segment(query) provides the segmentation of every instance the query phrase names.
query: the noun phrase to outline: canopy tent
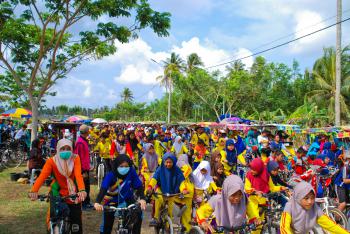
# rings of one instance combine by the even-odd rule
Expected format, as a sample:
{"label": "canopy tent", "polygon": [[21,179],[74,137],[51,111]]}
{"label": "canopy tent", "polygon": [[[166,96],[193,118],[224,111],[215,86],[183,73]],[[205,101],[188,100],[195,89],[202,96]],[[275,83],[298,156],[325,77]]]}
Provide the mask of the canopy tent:
{"label": "canopy tent", "polygon": [[18,118],[31,118],[32,116],[32,112],[23,108],[15,108],[8,110],[1,114],[1,116],[7,117]]}
{"label": "canopy tent", "polygon": [[92,120],[91,123],[98,124],[103,124],[108,122],[104,119],[100,118],[95,118],[97,119]]}

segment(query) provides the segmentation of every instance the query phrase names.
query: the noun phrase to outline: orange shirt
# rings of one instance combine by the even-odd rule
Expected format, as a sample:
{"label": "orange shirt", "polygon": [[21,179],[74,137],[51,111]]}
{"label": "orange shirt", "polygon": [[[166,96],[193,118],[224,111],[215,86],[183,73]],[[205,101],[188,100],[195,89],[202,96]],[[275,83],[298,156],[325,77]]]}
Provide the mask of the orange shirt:
{"label": "orange shirt", "polygon": [[[68,196],[69,194],[68,190],[66,177],[65,177],[59,172],[57,167],[53,159],[54,158],[49,158],[46,162],[39,176],[34,184],[31,189],[31,192],[38,192],[40,188],[48,177],[52,174],[53,174],[55,178],[58,183],[60,188],[59,192],[61,196]],[[71,179],[76,182],[78,191],[80,191],[85,190],[85,186],[83,180],[83,178],[81,172],[81,166],[80,157],[78,156],[77,155],[74,161],[74,166],[72,174],[70,176]]]}

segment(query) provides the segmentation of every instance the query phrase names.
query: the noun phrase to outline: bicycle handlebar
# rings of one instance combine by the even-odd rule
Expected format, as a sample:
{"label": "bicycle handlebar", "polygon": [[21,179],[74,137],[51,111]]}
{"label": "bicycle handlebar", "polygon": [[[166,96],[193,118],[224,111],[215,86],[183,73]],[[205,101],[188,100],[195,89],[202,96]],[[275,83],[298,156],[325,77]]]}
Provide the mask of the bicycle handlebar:
{"label": "bicycle handlebar", "polygon": [[138,202],[137,204],[132,204],[127,207],[124,207],[120,208],[122,207],[108,206],[104,206],[104,209],[112,211],[126,211],[134,208],[138,206],[139,206]]}
{"label": "bicycle handlebar", "polygon": [[222,232],[226,231],[230,232],[234,232],[248,228],[251,230],[256,230],[256,225],[253,223],[246,223],[236,227],[232,227],[218,226],[217,229],[218,232]]}
{"label": "bicycle handlebar", "polygon": [[[61,200],[70,199],[75,200],[79,197],[78,196],[77,194],[73,194],[71,195],[60,197]],[[40,194],[42,195],[38,195],[38,200],[43,201],[46,199],[50,199],[50,195],[44,194]]]}

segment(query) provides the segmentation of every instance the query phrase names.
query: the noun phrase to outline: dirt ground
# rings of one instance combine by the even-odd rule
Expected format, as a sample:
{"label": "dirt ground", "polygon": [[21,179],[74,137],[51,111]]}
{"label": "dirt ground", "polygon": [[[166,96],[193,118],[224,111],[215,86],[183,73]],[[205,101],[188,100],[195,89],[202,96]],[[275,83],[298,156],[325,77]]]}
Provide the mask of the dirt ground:
{"label": "dirt ground", "polygon": [[[26,169],[24,167],[14,169],[14,168],[4,170],[0,172],[0,234],[46,234],[45,225],[45,219],[47,211],[48,203],[38,201],[32,202],[27,198],[27,194],[30,188],[30,184],[20,184],[10,180],[10,172],[22,172]],[[90,211],[83,211],[83,229],[85,234],[99,233],[99,228],[102,218],[102,214],[92,210]],[[150,208],[149,206],[145,213],[142,228],[142,233],[147,234],[152,233],[152,229],[147,226],[151,217]],[[98,191],[96,185],[92,185],[91,191],[92,201],[94,200]],[[48,191],[48,187],[43,186],[39,193],[43,194]],[[94,182],[94,178],[90,181]]]}

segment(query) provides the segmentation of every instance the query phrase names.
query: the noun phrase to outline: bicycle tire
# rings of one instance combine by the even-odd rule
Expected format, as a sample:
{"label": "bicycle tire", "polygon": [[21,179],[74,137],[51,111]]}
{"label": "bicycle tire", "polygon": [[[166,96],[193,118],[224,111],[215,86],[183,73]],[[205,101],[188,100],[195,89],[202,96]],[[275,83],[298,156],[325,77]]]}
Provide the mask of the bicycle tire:
{"label": "bicycle tire", "polygon": [[97,164],[96,157],[92,157],[90,160],[90,171],[94,171],[96,167]]}
{"label": "bicycle tire", "polygon": [[102,181],[104,177],[104,166],[102,163],[98,165],[98,173],[97,177],[98,183],[98,188],[100,188]]}
{"label": "bicycle tire", "polygon": [[15,168],[17,168],[22,165],[25,160],[26,154],[25,152],[21,151],[17,151],[16,154],[17,152],[15,164]]}
{"label": "bicycle tire", "polygon": [[198,226],[192,226],[189,232],[189,234],[204,234],[204,231]]}
{"label": "bicycle tire", "polygon": [[[339,225],[346,229],[348,225],[348,221],[344,213],[339,210],[340,209],[327,207],[328,212],[327,212],[329,215],[330,219],[331,219]],[[338,220],[335,220],[334,215],[338,215],[336,216],[340,217],[341,221],[340,223]],[[324,213],[326,213],[325,211]]]}
{"label": "bicycle tire", "polygon": [[[160,226],[154,228],[155,234],[174,234],[174,230],[171,218],[168,216],[166,216],[166,217],[162,224],[163,224],[162,227],[158,227]],[[165,226],[166,226],[169,225],[169,228],[165,228]]]}

